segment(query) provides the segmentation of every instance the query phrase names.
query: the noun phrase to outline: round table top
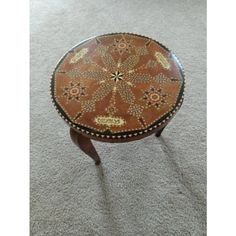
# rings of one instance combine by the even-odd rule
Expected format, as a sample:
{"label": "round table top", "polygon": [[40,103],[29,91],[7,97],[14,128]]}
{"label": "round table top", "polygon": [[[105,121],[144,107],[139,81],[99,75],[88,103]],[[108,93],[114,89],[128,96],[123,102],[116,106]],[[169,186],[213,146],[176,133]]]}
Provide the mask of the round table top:
{"label": "round table top", "polygon": [[114,33],[99,36],[88,39],[82,42],[67,52],[59,62],[54,71],[51,82],[51,91],[52,99],[57,110],[61,116],[68,124],[79,132],[91,137],[106,139],[124,139],[145,134],[150,132],[169,121],[181,105],[183,100],[184,80],[183,70],[176,56],[172,53],[164,46],[155,40],[139,35],[128,33]]}

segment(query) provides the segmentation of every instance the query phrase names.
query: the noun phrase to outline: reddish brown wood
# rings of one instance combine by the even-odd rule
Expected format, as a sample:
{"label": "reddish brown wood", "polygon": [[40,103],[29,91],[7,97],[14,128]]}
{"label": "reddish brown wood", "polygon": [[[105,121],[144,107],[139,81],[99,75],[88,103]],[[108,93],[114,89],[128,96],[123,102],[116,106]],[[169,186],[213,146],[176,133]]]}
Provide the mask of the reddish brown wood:
{"label": "reddish brown wood", "polygon": [[179,109],[183,101],[184,83],[184,76],[182,68],[176,56],[160,43],[147,37],[128,33],[114,33],[91,38],[82,42],[67,52],[59,62],[53,73],[51,83],[51,93],[53,102],[58,112],[70,127],[70,135],[72,140],[81,150],[92,158],[97,165],[101,163],[100,158],[91,140],[115,143],[129,142],[143,138],[153,134],[159,137],[166,126],[174,116]]}
{"label": "reddish brown wood", "polygon": [[[96,165],[99,165],[101,162],[100,158],[89,136],[84,135],[78,132],[72,128],[70,128],[70,136],[72,140],[83,152],[89,156],[94,160]],[[145,137],[149,136],[151,132],[150,132],[141,136],[129,138],[130,139],[123,139],[125,140],[119,139],[113,140],[113,142],[119,143],[126,142],[135,141]],[[161,133],[162,133],[166,126],[167,125],[163,125],[153,131],[152,132],[152,133],[156,133],[156,137],[160,137]],[[93,137],[94,140],[100,141],[104,141],[108,142],[108,140],[102,140],[98,138]],[[111,139],[109,142],[112,143]]]}
{"label": "reddish brown wood", "polygon": [[[88,136],[92,139],[99,138],[108,142],[116,142],[117,139],[122,139],[122,142],[131,140],[130,138],[138,139],[150,132],[156,127],[170,119],[182,104],[183,98],[184,81],[182,68],[175,55],[162,45],[156,41],[144,36],[126,33],[111,34],[103,35],[88,39],[67,52],[58,64],[52,76],[51,90],[53,101],[58,111],[67,123],[79,133]],[[169,118],[161,121],[164,116]]]}
{"label": "reddish brown wood", "polygon": [[99,165],[101,162],[100,158],[97,152],[90,139],[81,134],[77,133],[74,129],[70,128],[70,136],[72,140],[83,152],[89,156],[94,160],[96,165]]}

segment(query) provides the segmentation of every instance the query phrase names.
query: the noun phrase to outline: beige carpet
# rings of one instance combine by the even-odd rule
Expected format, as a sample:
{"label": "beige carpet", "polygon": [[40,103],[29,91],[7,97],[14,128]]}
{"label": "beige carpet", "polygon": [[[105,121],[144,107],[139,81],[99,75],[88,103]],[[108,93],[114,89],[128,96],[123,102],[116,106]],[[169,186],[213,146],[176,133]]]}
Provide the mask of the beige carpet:
{"label": "beige carpet", "polygon": [[[149,236],[153,235],[168,236],[206,236],[206,94],[206,1],[192,0],[119,0],[31,0],[31,163],[31,236],[88,236],[142,235]],[[186,76],[186,94],[184,103],[180,111],[163,133],[161,138],[149,137],[142,140],[125,144],[110,144],[98,142],[94,142],[96,147],[102,158],[102,166],[96,167],[90,158],[84,155],[70,140],[67,126],[58,115],[51,103],[49,92],[49,86],[50,76],[59,58],[69,49],[82,40],[92,36],[111,32],[131,32],[145,35],[158,40],[176,53],[185,68]]]}

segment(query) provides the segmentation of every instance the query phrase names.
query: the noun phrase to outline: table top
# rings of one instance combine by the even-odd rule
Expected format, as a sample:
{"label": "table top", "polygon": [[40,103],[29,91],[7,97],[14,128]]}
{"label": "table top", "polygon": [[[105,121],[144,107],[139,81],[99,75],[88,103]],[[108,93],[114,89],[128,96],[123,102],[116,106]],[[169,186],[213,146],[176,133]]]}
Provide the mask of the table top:
{"label": "table top", "polygon": [[168,122],[174,115],[181,105],[183,100],[184,82],[184,76],[182,67],[177,57],[164,46],[158,42],[147,37],[129,33],[114,33],[99,36],[88,39],[80,43],[65,54],[57,65],[53,73],[51,81],[51,93],[53,102],[57,110],[61,116],[68,124],[79,132],[84,134],[92,138],[111,139],[128,139],[132,137],[137,137],[151,133],[160,126]]}

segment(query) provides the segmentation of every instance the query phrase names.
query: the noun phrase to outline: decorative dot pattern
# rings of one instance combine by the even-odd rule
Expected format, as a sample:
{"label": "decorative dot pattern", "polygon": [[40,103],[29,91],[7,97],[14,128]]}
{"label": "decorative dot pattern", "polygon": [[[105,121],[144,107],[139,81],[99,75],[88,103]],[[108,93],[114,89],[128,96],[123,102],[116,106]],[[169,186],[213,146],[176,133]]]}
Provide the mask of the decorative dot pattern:
{"label": "decorative dot pattern", "polygon": [[176,56],[160,43],[147,37],[128,33],[115,33],[100,36],[84,41],[64,55],[56,67],[52,76],[51,83],[51,90],[52,100],[56,109],[60,115],[70,126],[87,135],[97,137],[104,139],[125,139],[148,133],[169,121],[174,115],[180,107],[183,101],[184,91],[184,71]]}

